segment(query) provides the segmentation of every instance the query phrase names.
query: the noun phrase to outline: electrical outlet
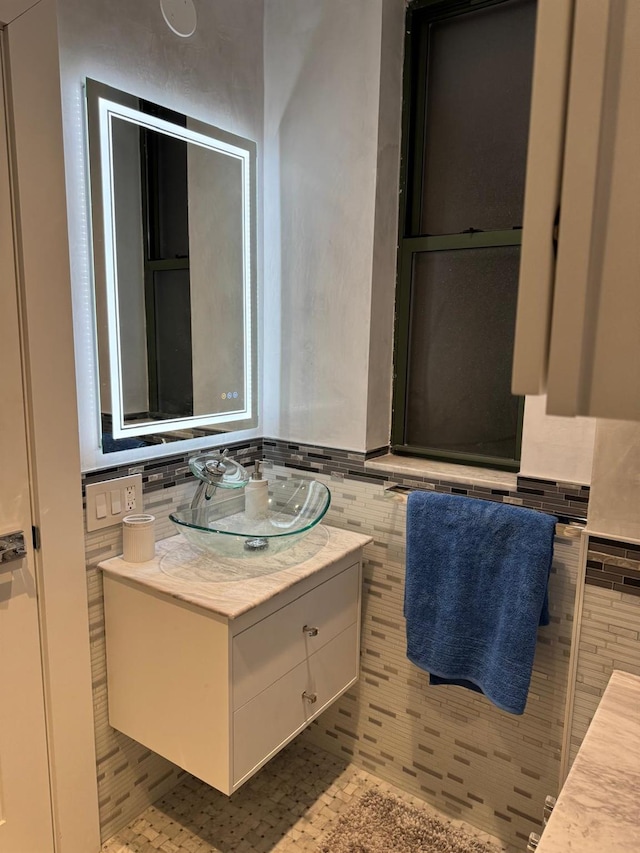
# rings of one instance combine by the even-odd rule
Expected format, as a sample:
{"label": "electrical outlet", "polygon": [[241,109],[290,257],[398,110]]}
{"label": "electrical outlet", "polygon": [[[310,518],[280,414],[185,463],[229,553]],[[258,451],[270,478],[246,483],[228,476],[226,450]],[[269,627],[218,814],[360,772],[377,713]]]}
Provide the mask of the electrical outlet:
{"label": "electrical outlet", "polygon": [[86,490],[86,527],[88,532],[120,524],[124,516],[133,512],[142,512],[143,507],[142,494],[142,478],[141,474],[137,474],[87,485]]}
{"label": "electrical outlet", "polygon": [[137,505],[136,486],[133,483],[132,485],[126,486],[124,490],[124,504],[126,512],[133,512],[138,508]]}

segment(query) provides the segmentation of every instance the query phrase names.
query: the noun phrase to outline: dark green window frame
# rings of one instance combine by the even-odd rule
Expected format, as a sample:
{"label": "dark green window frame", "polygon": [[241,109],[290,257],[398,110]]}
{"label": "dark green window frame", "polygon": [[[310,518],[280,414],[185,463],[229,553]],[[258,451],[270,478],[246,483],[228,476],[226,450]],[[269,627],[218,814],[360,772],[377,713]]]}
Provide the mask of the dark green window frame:
{"label": "dark green window frame", "polygon": [[413,153],[422,150],[426,123],[425,111],[427,76],[426,38],[420,41],[418,51],[414,45],[414,28],[469,12],[503,3],[508,0],[413,0],[408,6],[406,15],[403,90],[401,165],[400,174],[400,201],[394,356],[394,378],[391,444],[393,453],[404,454],[503,470],[519,471],[524,407],[524,397],[519,398],[516,434],[516,453],[513,459],[411,445],[406,442],[406,403],[413,260],[417,253],[522,245],[522,228],[519,224],[508,230],[488,231],[470,230],[459,233],[434,236],[416,234],[421,214],[421,189],[423,181],[423,161]]}

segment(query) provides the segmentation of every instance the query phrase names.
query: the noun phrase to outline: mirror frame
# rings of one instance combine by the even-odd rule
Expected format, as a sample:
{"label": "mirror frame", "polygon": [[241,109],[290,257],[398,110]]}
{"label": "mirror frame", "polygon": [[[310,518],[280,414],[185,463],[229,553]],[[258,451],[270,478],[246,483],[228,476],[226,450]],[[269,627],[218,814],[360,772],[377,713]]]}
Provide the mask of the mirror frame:
{"label": "mirror frame", "polygon": [[[185,127],[140,111],[132,105],[141,99],[88,78],[85,85],[86,99],[94,274],[94,300],[98,381],[97,415],[99,423],[99,434],[102,439],[101,414],[107,376],[112,413],[112,435],[114,439],[156,436],[163,443],[252,428],[257,425],[257,376],[256,191],[256,143],[189,117]],[[114,118],[135,124],[237,159],[242,165],[243,229],[243,252],[244,408],[229,412],[186,416],[125,424],[118,296],[114,185],[112,150],[112,122]],[[107,353],[100,345],[97,333],[99,327],[107,329]]]}

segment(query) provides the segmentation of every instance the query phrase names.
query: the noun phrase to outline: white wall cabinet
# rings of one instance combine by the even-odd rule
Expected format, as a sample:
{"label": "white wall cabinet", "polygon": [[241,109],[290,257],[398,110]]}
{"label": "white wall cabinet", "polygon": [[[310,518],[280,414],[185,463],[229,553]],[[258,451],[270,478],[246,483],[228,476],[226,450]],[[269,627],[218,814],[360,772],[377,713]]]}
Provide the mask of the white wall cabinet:
{"label": "white wall cabinet", "polygon": [[523,238],[512,391],[518,394],[547,394],[547,413],[559,415],[579,415],[640,420],[640,44],[640,3],[621,0],[539,0],[523,231]]}
{"label": "white wall cabinet", "polygon": [[359,660],[361,566],[360,553],[350,553],[234,618],[177,598],[124,577],[105,573],[104,582],[109,708],[109,721],[113,726],[224,793],[231,794],[358,679]]}

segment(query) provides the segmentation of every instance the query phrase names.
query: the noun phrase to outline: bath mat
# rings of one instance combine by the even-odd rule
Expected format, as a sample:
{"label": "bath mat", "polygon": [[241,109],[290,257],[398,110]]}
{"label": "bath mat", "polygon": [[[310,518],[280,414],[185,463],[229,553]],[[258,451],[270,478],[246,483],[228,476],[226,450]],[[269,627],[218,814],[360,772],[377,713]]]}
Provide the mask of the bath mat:
{"label": "bath mat", "polygon": [[338,822],[336,826],[320,844],[320,853],[498,853],[499,848],[482,842],[459,829],[389,795],[373,790],[365,794]]}

